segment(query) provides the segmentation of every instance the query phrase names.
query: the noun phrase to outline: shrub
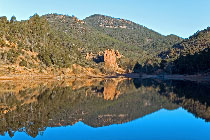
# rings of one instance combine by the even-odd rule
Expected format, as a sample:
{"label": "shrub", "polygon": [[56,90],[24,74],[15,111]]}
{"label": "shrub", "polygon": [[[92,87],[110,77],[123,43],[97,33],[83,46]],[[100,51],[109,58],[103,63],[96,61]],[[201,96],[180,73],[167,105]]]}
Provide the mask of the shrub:
{"label": "shrub", "polygon": [[21,60],[19,64],[20,66],[24,66],[27,67],[27,61],[23,60]]}

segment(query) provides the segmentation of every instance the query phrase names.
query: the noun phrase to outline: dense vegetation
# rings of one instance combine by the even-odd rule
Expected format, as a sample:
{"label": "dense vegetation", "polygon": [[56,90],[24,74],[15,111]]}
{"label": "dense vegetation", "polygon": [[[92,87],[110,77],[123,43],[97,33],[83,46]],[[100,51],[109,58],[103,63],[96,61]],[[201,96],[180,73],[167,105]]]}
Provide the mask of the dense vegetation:
{"label": "dense vegetation", "polygon": [[113,18],[108,16],[100,15],[93,15],[89,17],[87,17],[84,21],[88,24],[94,27],[98,30],[106,34],[131,46],[135,46],[142,49],[142,50],[146,51],[154,56],[159,52],[161,52],[164,50],[166,50],[174,45],[174,44],[182,41],[182,38],[178,37],[179,36],[172,35],[164,36],[148,28],[130,21],[122,19]]}
{"label": "dense vegetation", "polygon": [[164,72],[171,73],[192,74],[205,72],[209,72],[209,55],[210,33],[209,28],[195,34],[188,39],[183,40],[182,38],[172,35],[164,36],[143,26],[127,20],[114,18],[101,15],[95,15],[88,17],[84,20],[80,20],[73,16],[54,14],[50,14],[40,17],[36,14],[28,20],[18,22],[14,16],[9,20],[5,17],[0,17],[0,63],[5,65],[14,64],[30,68],[38,68],[55,67],[57,68],[70,67],[74,64],[78,64],[84,67],[88,67],[97,68],[103,71],[103,60],[101,63],[97,63],[92,60],[85,59],[86,53],[91,53],[95,56],[107,49],[114,49],[119,51],[124,56],[117,60],[119,66],[128,71],[131,71],[145,73],[157,73]]}
{"label": "dense vegetation", "polygon": [[[7,47],[11,46],[5,42],[7,42],[15,44],[14,46],[19,50],[14,52],[14,48],[11,49],[7,52],[2,52],[1,59],[2,60],[10,61],[8,62],[6,63],[14,63],[16,58],[20,55],[24,55],[23,49],[24,50],[38,53],[38,57],[41,61],[42,66],[49,66],[53,65],[61,67],[69,67],[69,65],[76,62],[77,54],[76,56],[77,51],[76,50],[71,43],[70,38],[66,35],[60,32],[58,32],[52,29],[45,18],[42,18],[37,15],[33,15],[29,20],[23,21],[16,21],[14,16],[9,22],[5,17],[1,17],[0,22],[0,30],[1,30],[0,34],[1,38],[0,43],[1,48]],[[24,61],[20,64],[24,65]]]}
{"label": "dense vegetation", "polygon": [[[84,21],[80,20],[75,17],[62,15],[52,14],[48,15],[44,15],[49,22],[52,28],[53,28],[61,32],[65,32],[65,34],[71,37],[74,44],[79,50],[81,55],[81,57],[85,57],[84,55],[91,52],[97,56],[98,52],[103,51],[107,49],[112,49],[119,50],[120,53],[125,57],[119,60],[119,65],[126,69],[128,69],[127,68],[132,70],[133,67],[137,61],[144,63],[147,59],[151,58],[150,54],[137,46],[131,45],[122,41],[112,37],[96,29],[95,27],[88,24]],[[90,62],[87,62],[86,65],[90,65]]]}
{"label": "dense vegetation", "polygon": [[[112,49],[119,50],[125,57],[118,61],[121,66],[127,68],[132,69],[137,60],[144,62],[148,58],[148,54],[140,48],[132,46],[105,34],[88,25],[83,21],[79,20],[75,17],[55,14],[51,14],[40,17],[36,14],[28,20],[24,21],[17,21],[15,17],[12,17],[10,21],[5,17],[1,17],[0,22],[0,34],[1,38],[0,42],[1,50],[1,63],[10,64],[19,63],[20,66],[25,66],[31,68],[34,62],[30,62],[32,56],[25,55],[25,51],[29,51],[38,53],[38,57],[40,64],[38,67],[47,67],[51,66],[62,67],[69,67],[73,64],[78,64],[84,66],[96,67],[96,64],[92,61],[87,61],[85,58],[86,53],[91,52],[95,54],[106,49]],[[8,51],[5,51],[4,47],[10,47]],[[11,48],[11,44],[16,47]],[[101,67],[98,64],[97,67]]]}
{"label": "dense vegetation", "polygon": [[169,51],[163,52],[159,55],[164,61],[165,63],[165,68],[168,69],[170,68],[172,73],[187,74],[205,73],[210,71],[210,51],[209,53],[210,47],[210,29],[209,26],[206,30],[199,31],[192,36],[187,39],[186,39],[180,43],[174,45]]}
{"label": "dense vegetation", "polygon": [[[53,14],[49,14],[42,17],[46,18],[52,28],[59,32],[61,32],[68,36],[70,39],[71,37],[71,42],[78,52],[76,57],[78,58],[77,63],[81,61],[82,66],[87,66],[96,67],[96,63],[92,61],[90,61],[84,60],[86,54],[88,53],[92,53],[95,55],[106,50],[107,49],[112,49],[119,50],[125,57],[126,58],[120,60],[121,65],[125,67],[131,63],[132,66],[136,63],[133,61],[138,59],[136,58],[141,58],[141,56],[147,56],[147,54],[141,50],[136,47],[135,46],[131,47],[127,44],[111,37],[103,33],[98,31],[94,28],[86,24],[85,23],[84,21],[80,20],[75,17],[64,15]],[[98,68],[101,65],[97,65]]]}

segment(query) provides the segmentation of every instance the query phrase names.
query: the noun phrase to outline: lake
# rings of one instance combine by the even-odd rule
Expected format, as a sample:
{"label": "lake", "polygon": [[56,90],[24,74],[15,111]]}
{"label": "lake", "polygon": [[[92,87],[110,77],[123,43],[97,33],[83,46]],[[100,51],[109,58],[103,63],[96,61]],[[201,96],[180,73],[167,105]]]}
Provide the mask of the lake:
{"label": "lake", "polygon": [[117,78],[99,79],[96,78],[92,79],[67,79],[63,81],[0,81],[0,140],[14,139],[21,140],[33,139],[42,140],[46,139],[55,140],[64,139],[91,140],[140,140],[138,139],[147,140],[206,140],[210,139],[210,87],[208,83],[200,83],[188,81],[167,80],[153,79],[133,79]]}

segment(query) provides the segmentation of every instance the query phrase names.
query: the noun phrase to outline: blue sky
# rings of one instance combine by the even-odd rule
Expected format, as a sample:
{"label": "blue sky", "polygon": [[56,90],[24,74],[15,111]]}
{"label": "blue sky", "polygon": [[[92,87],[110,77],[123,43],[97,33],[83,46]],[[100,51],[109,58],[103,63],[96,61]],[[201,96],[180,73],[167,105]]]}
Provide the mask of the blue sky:
{"label": "blue sky", "polygon": [[83,19],[88,16],[95,14],[102,14],[107,15],[118,18],[122,18],[130,20],[154,30],[164,35],[173,34],[186,38],[199,30],[205,29],[206,27],[210,26],[210,0],[73,0],[33,0],[35,1],[27,0],[0,0],[0,16],[6,16],[10,19],[11,16],[15,15],[19,21],[20,20],[27,19],[34,14],[37,13],[41,15],[49,13],[55,13],[73,15],[77,16],[79,19]]}

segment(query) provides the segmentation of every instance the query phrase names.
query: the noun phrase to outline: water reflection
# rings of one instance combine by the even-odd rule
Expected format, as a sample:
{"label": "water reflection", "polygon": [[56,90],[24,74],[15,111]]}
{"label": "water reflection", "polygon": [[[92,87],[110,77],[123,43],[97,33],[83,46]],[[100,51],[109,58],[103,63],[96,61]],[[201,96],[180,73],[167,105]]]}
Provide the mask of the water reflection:
{"label": "water reflection", "polygon": [[164,109],[171,110],[182,107],[197,117],[210,121],[210,87],[206,85],[193,82],[179,81],[164,81],[148,79],[128,79],[117,78],[113,79],[71,79],[63,81],[58,81],[44,82],[46,81],[21,82],[9,81],[0,83],[0,131],[1,135],[5,135],[7,132],[12,138],[16,131],[24,132],[33,137],[35,137],[41,133],[43,133],[47,127],[71,126],[80,121],[91,127],[97,127],[108,126],[114,124],[120,124],[140,118],[164,108]]}

